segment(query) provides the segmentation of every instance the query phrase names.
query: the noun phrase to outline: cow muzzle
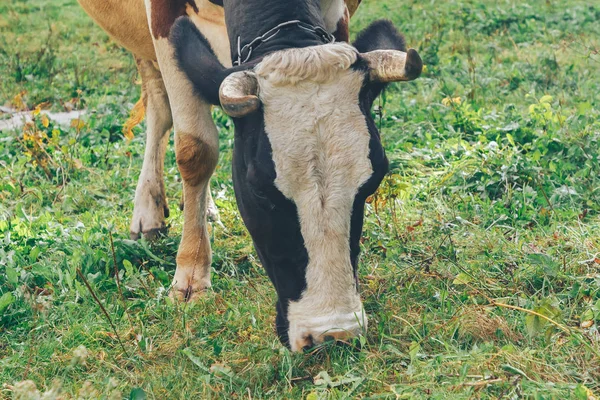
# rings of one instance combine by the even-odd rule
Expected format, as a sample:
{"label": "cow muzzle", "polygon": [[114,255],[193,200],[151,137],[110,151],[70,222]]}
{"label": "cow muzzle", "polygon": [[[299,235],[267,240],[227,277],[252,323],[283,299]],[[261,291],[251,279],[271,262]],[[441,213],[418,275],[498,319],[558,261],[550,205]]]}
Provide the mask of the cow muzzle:
{"label": "cow muzzle", "polygon": [[367,325],[367,317],[362,306],[356,312],[344,313],[336,313],[328,315],[317,315],[305,317],[296,316],[292,312],[289,316],[289,329],[288,333],[290,346],[291,350],[295,352],[314,347],[328,341],[333,341],[345,343],[358,336],[366,333]]}

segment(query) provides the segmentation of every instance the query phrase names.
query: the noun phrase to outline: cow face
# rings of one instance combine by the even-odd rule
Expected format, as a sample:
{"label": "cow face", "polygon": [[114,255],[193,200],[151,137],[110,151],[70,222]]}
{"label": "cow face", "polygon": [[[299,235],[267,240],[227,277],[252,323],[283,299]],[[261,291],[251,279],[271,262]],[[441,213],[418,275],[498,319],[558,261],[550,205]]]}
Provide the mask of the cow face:
{"label": "cow face", "polygon": [[[420,74],[422,63],[414,49],[405,54],[403,40],[389,22],[374,23],[361,35],[354,46],[339,43],[281,50],[270,54],[251,66],[218,73],[203,60],[204,70],[188,59],[180,58],[182,67],[205,97],[206,84],[198,81],[199,76],[226,76],[220,86],[220,102],[224,110],[235,118],[235,135],[233,175],[237,203],[243,219],[252,237],[259,257],[278,293],[277,312],[277,330],[281,340],[295,351],[330,338],[342,339],[357,335],[366,328],[367,321],[357,288],[357,264],[365,200],[376,190],[387,170],[387,162],[377,129],[370,112],[373,101],[387,82],[414,79]],[[177,54],[193,55],[183,44]]]}

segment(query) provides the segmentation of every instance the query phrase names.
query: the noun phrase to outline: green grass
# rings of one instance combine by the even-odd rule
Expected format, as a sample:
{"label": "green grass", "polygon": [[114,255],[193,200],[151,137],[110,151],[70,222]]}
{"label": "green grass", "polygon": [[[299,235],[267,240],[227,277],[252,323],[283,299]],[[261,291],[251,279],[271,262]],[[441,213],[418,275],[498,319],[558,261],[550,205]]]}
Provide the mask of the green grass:
{"label": "green grass", "polygon": [[[502,0],[406,2],[365,0],[353,22],[354,33],[380,16],[392,19],[406,34],[409,45],[420,50],[427,70],[415,83],[394,85],[382,98],[381,132],[392,170],[367,208],[360,272],[361,292],[371,323],[359,349],[328,344],[307,354],[292,354],[280,345],[273,330],[275,292],[258,262],[235,205],[231,181],[232,124],[217,109],[214,113],[221,136],[221,156],[212,186],[225,228],[212,228],[214,289],[195,305],[172,304],[164,295],[174,271],[182,218],[177,206],[182,191],[171,145],[167,155],[166,182],[171,214],[169,236],[154,243],[127,240],[134,191],[144,146],[143,124],[130,143],[123,138],[120,129],[139,93],[133,58],[108,39],[72,0],[23,0],[0,3],[0,104],[29,110],[41,103],[57,112],[65,108],[88,108],[83,126],[60,127],[37,116],[35,130],[2,132],[0,142],[0,397],[10,398],[26,390],[30,379],[42,393],[59,388],[64,398],[204,398],[485,398],[586,399],[600,392],[600,172],[600,6],[580,0],[516,2]],[[115,324],[118,338],[76,271],[80,269]],[[123,295],[118,292],[111,237]]]}

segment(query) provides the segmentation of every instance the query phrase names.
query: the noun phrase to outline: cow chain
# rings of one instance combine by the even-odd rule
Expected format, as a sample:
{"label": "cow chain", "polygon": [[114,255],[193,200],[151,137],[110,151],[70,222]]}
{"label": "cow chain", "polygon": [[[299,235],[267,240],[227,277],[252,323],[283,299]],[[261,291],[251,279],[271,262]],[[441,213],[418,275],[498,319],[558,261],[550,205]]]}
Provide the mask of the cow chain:
{"label": "cow chain", "polygon": [[237,58],[233,63],[233,65],[240,65],[248,61],[250,58],[254,49],[264,43],[267,42],[277,36],[283,28],[292,27],[296,27],[315,34],[326,43],[331,43],[335,42],[335,37],[320,26],[314,26],[303,22],[299,20],[292,20],[279,24],[262,35],[256,38],[244,46],[241,46],[241,36],[238,36],[237,41]]}

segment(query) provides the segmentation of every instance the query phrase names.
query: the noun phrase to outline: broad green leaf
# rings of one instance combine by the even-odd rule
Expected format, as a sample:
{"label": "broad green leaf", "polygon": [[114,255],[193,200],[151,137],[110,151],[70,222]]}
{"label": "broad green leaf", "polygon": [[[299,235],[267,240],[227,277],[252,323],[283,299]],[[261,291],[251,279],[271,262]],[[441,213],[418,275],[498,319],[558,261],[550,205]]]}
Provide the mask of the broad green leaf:
{"label": "broad green leaf", "polygon": [[411,358],[411,360],[414,360],[417,356],[421,348],[418,342],[412,342],[409,349],[409,354]]}
{"label": "broad green leaf", "polygon": [[199,357],[195,356],[190,348],[186,348],[182,350],[182,353],[188,357],[196,366],[200,368],[203,372],[210,373],[210,371],[208,367],[206,367]]}
{"label": "broad green leaf", "polygon": [[8,266],[6,266],[6,273],[7,279],[10,284],[14,286],[17,286],[18,282],[18,274],[15,268]]}
{"label": "broad green leaf", "polygon": [[146,400],[147,397],[145,392],[143,389],[139,388],[135,388],[130,392],[129,399],[132,400]]}
{"label": "broad green leaf", "polygon": [[2,313],[15,301],[15,297],[14,296],[11,292],[8,292],[3,294],[0,298],[0,313]]}
{"label": "broad green leaf", "polygon": [[132,263],[128,260],[123,260],[123,265],[126,271],[128,277],[130,277],[134,275],[134,271]]}
{"label": "broad green leaf", "polygon": [[580,400],[594,400],[597,398],[596,397],[590,389],[585,386],[581,384],[578,384],[574,391],[575,399]]}
{"label": "broad green leaf", "polygon": [[584,115],[589,111],[592,109],[592,105],[588,102],[582,102],[577,105],[577,110],[579,115]]}
{"label": "broad green leaf", "polygon": [[581,321],[586,321],[594,319],[594,313],[592,309],[589,309],[582,313],[582,314],[580,318]]}
{"label": "broad green leaf", "polygon": [[555,277],[560,269],[560,264],[551,257],[547,255],[539,253],[534,253],[532,254],[528,254],[527,258],[531,264],[543,267],[545,273],[550,276]]}
{"label": "broad green leaf", "polygon": [[536,315],[528,314],[525,319],[525,324],[527,333],[531,336],[535,336],[540,333],[542,329],[545,325],[547,321],[543,319]]}
{"label": "broad green leaf", "polygon": [[38,257],[41,252],[41,248],[37,246],[34,246],[31,250],[29,254],[29,259],[31,263],[36,262]]}
{"label": "broad green leaf", "polygon": [[507,133],[506,135],[507,139],[512,146],[516,146],[513,136],[511,134]]}
{"label": "broad green leaf", "polygon": [[[552,333],[552,325],[548,326],[549,322],[545,319],[537,315],[532,314],[528,314],[525,320],[527,333],[531,336],[534,336],[540,333],[544,328],[549,327],[549,330],[545,332],[548,334]],[[552,299],[546,298],[541,301],[539,306],[535,307],[533,311],[545,317],[555,320],[560,316],[561,312],[557,307],[552,304]]]}
{"label": "broad green leaf", "polygon": [[472,280],[472,278],[468,275],[464,273],[460,272],[453,281],[453,284],[456,285],[464,285],[470,283]]}
{"label": "broad green leaf", "polygon": [[519,375],[529,379],[529,378],[521,369],[511,366],[513,365],[508,364],[504,364],[500,367],[504,370],[514,375]]}

